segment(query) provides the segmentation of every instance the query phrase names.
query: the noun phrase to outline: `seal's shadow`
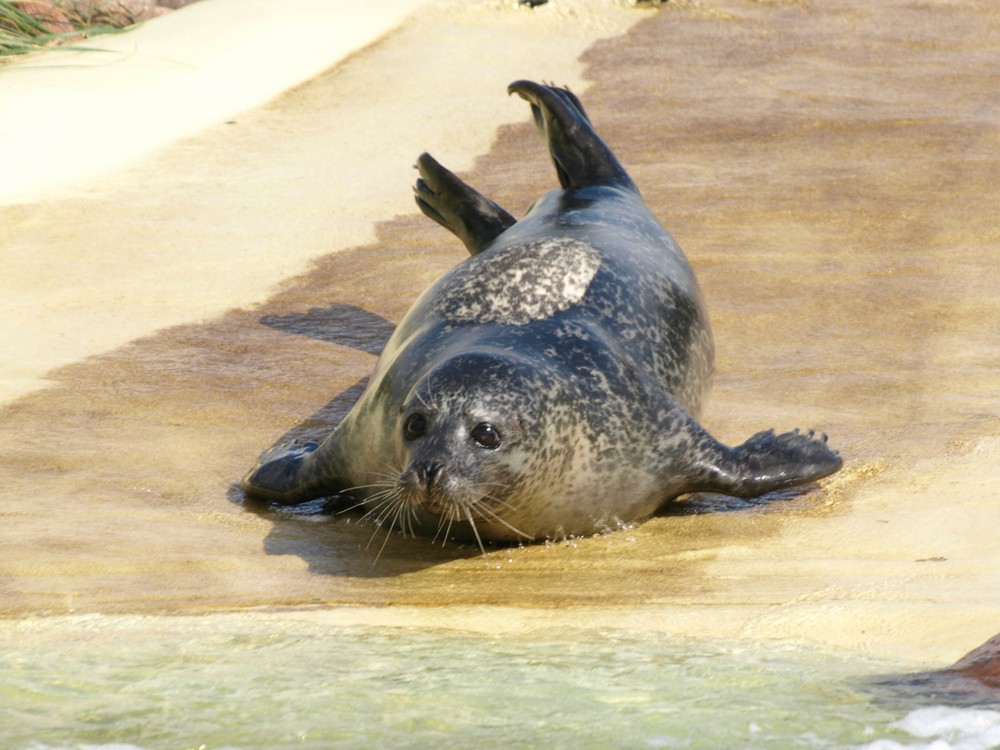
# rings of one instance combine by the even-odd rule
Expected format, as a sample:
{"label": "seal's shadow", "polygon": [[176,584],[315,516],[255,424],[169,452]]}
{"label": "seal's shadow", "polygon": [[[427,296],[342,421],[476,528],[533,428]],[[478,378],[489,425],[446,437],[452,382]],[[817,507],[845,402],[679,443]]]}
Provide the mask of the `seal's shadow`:
{"label": "seal's shadow", "polygon": [[718,513],[763,511],[774,505],[812,496],[819,487],[816,482],[785,489],[773,491],[756,497],[743,498],[708,492],[687,494],[667,504],[656,512],[657,517],[699,515],[709,513]]}
{"label": "seal's shadow", "polygon": [[334,304],[324,308],[311,308],[307,313],[295,313],[282,316],[272,315],[261,317],[260,323],[286,333],[305,336],[315,339],[344,346],[379,356],[395,329],[396,325],[375,314],[353,305],[343,304]]}
{"label": "seal's shadow", "polygon": [[[421,569],[457,559],[481,555],[478,548],[449,541],[446,545],[422,538],[414,539],[378,527],[351,508],[351,498],[321,499],[295,506],[284,506],[247,497],[236,483],[226,493],[230,501],[271,522],[272,527],[262,545],[268,555],[297,555],[307,562],[312,572],[353,577],[388,577]],[[334,304],[324,308],[313,308],[305,313],[263,316],[259,322],[282,332],[309,337],[376,355],[380,354],[395,328],[394,324],[373,313],[349,304]],[[321,408],[282,435],[274,445],[296,440],[323,440],[345,416],[363,392],[368,380],[364,378],[339,394]]]}

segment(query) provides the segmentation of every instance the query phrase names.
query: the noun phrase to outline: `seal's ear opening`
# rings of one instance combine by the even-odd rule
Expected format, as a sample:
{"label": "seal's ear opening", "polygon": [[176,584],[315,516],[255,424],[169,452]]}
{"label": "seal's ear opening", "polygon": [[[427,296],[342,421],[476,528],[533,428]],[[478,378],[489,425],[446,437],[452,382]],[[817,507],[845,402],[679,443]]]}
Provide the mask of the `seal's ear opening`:
{"label": "seal's ear opening", "polygon": [[636,186],[610,149],[597,134],[577,97],[566,89],[546,86],[522,79],[509,85],[508,94],[516,93],[531,104],[534,118],[547,143],[562,187],[567,190],[600,185],[612,185],[638,192]]}

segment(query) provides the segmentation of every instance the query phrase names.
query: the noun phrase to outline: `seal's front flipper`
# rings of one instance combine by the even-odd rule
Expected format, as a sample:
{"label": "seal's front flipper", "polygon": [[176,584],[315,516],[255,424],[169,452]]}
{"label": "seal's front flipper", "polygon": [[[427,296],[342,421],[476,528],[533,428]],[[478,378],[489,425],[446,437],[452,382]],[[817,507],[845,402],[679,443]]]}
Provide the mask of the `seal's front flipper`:
{"label": "seal's front flipper", "polygon": [[812,431],[804,433],[796,430],[778,435],[772,430],[757,433],[740,446],[729,448],[716,442],[705,433],[704,440],[696,442],[689,478],[693,486],[684,491],[708,491],[746,498],[754,497],[773,491],[812,482],[832,474],[842,466],[843,461],[838,452],[828,448],[826,434],[818,436]]}
{"label": "seal's front flipper", "polygon": [[272,448],[262,454],[257,464],[240,482],[241,489],[249,496],[286,505],[293,505],[334,493],[323,489],[316,482],[308,480],[311,474],[308,460],[321,445],[315,441],[294,441]]}
{"label": "seal's front flipper", "polygon": [[567,190],[596,185],[614,185],[638,192],[636,186],[612,152],[595,131],[576,96],[567,90],[522,80],[512,83],[508,88],[508,94],[516,93],[531,103],[534,116],[547,141],[562,187]]}
{"label": "seal's front flipper", "polygon": [[417,160],[416,166],[421,176],[417,181],[414,190],[417,204],[424,214],[451,231],[463,241],[471,255],[476,255],[505,230],[516,223],[516,219],[502,208],[466,184],[451,172],[442,166],[428,154],[424,152]]}

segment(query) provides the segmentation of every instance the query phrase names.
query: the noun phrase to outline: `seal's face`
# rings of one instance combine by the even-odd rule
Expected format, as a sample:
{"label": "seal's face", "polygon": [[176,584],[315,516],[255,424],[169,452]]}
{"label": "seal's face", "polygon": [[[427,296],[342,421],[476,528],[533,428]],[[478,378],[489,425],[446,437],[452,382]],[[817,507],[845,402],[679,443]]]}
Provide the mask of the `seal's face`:
{"label": "seal's face", "polygon": [[539,396],[531,391],[536,379],[512,358],[490,354],[462,354],[434,368],[417,383],[400,409],[396,430],[396,453],[401,469],[395,481],[394,495],[399,501],[400,525],[406,525],[405,514],[417,515],[418,510],[437,518],[437,534],[447,537],[456,523],[457,528],[478,538],[477,525],[504,525],[516,537],[528,537],[504,518],[513,514],[523,479],[528,432],[535,421]]}

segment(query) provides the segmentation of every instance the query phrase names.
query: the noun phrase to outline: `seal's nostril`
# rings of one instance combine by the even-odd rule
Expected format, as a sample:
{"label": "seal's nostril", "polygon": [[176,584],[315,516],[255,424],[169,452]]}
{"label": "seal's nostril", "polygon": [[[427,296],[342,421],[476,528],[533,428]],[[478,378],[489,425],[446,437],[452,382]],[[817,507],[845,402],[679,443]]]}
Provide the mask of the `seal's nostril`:
{"label": "seal's nostril", "polygon": [[437,482],[443,468],[442,464],[434,463],[423,463],[417,467],[417,474],[420,481],[428,491],[433,489]]}

